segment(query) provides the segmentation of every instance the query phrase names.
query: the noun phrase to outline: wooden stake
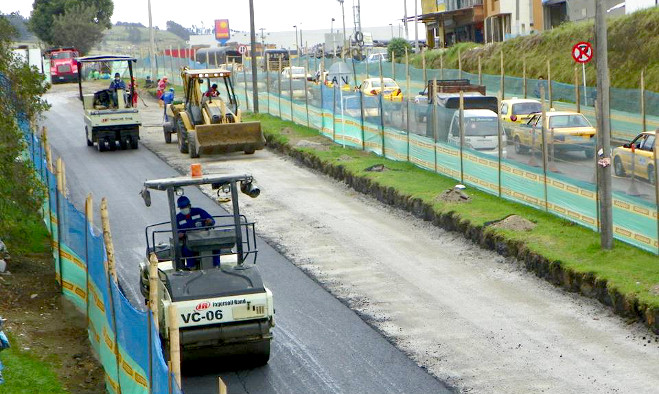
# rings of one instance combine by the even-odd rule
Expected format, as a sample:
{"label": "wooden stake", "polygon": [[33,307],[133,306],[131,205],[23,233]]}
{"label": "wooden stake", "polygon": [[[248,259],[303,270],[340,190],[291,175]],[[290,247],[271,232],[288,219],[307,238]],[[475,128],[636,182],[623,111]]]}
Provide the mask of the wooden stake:
{"label": "wooden stake", "polygon": [[168,306],[169,324],[169,337],[170,349],[171,371],[174,375],[178,387],[181,387],[181,375],[180,352],[180,344],[178,320],[178,314],[176,309],[176,305],[172,303]]}
{"label": "wooden stake", "polygon": [[[647,130],[646,116],[645,93],[644,73],[645,69],[641,70],[640,85],[641,99],[640,101],[641,105],[641,109],[642,127],[641,131],[644,132]],[[659,134],[654,139],[659,138]],[[658,145],[656,141],[655,146]]]}
{"label": "wooden stake", "polygon": [[479,54],[478,59],[478,77],[479,85],[482,85],[482,70],[481,61],[481,57]]}
{"label": "wooden stake", "polygon": [[526,68],[526,58],[523,58],[523,91],[524,97],[526,100],[527,96],[527,87]]}
{"label": "wooden stake", "polygon": [[218,377],[218,393],[221,394],[227,394],[227,387],[225,383],[223,381],[221,377]]}
{"label": "wooden stake", "polygon": [[[149,301],[148,305],[153,314],[155,320],[158,322],[159,321],[158,300],[158,261],[157,257],[155,253],[151,253],[149,257]],[[157,323],[155,325],[157,333],[159,330],[159,324]]]}
{"label": "wooden stake", "polygon": [[500,82],[500,95],[502,101],[505,97],[505,84],[504,63],[504,59],[503,50],[501,50],[500,55],[500,69],[501,73]]}
{"label": "wooden stake", "polygon": [[[459,79],[462,79],[462,66],[461,55],[461,51],[462,50],[458,49],[458,59]],[[443,71],[443,67],[442,65],[442,69]]]}
{"label": "wooden stake", "polygon": [[104,197],[101,202],[101,216],[103,231],[104,241],[106,249],[107,257],[107,267],[112,279],[117,283],[117,278],[115,258],[114,248],[111,234],[108,210],[107,199]]}
{"label": "wooden stake", "polygon": [[551,73],[550,60],[547,60],[547,64],[548,76],[547,80],[548,82],[548,96],[549,106],[550,110],[553,106],[552,91]]}
{"label": "wooden stake", "polygon": [[425,85],[428,83],[426,67],[426,63],[425,48],[423,48],[421,52],[422,60],[423,80],[423,84]]}

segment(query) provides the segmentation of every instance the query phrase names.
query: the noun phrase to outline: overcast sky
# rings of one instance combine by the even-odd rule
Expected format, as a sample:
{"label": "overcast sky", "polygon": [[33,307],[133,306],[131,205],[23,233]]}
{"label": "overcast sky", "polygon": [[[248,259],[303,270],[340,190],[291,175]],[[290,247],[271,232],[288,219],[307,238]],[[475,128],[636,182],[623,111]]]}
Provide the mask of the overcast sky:
{"label": "overcast sky", "polygon": [[[335,17],[334,28],[342,28],[341,7],[337,0],[254,0],[256,29],[264,28],[268,31],[294,31],[293,24],[304,30],[327,29],[331,28],[331,19]],[[153,24],[165,30],[167,20],[172,20],[186,27],[197,26],[211,28],[215,19],[229,19],[230,29],[245,31],[249,30],[249,4],[247,0],[219,1],[197,0],[187,0],[182,3],[180,0],[151,0]],[[361,19],[363,27],[388,26],[390,23],[397,27],[404,15],[404,0],[361,0]],[[111,22],[140,22],[148,27],[148,11],[147,0],[114,0],[115,7]],[[24,16],[29,16],[32,9],[33,0],[2,0],[0,7],[2,14],[18,11]],[[353,6],[358,0],[344,0],[346,30],[351,31],[353,26]],[[421,0],[407,0],[408,16],[414,15],[414,2],[418,1],[418,12],[421,13]]]}

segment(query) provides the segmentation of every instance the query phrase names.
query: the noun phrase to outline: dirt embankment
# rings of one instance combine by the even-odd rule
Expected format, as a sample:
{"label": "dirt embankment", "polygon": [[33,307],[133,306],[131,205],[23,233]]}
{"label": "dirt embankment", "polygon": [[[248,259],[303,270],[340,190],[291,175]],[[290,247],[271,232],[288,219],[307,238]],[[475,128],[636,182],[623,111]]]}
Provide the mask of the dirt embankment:
{"label": "dirt embankment", "polygon": [[[0,274],[0,311],[7,320],[5,331],[17,340],[22,349],[50,365],[64,387],[71,393],[105,393],[104,373],[103,368],[94,357],[87,335],[85,316],[75,309],[73,305],[62,297],[56,277],[52,254],[49,248],[47,252],[22,256],[13,256],[8,265],[8,273]],[[11,379],[12,373],[11,368],[5,368],[3,373],[6,380]],[[34,387],[34,393],[40,392],[40,388]]]}

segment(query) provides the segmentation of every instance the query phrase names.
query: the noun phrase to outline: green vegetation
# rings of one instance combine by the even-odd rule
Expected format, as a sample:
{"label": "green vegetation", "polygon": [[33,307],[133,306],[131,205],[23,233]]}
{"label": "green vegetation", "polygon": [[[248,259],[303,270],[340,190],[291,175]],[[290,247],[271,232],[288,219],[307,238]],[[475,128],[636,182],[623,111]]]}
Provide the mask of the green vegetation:
{"label": "green vegetation", "polygon": [[19,127],[17,119],[24,114],[30,120],[49,107],[40,97],[48,89],[42,85],[43,77],[23,63],[16,60],[11,51],[11,41],[16,33],[6,18],[0,16],[0,114],[0,186],[0,237],[13,253],[20,254],[25,251],[39,249],[45,230],[39,214],[44,194],[44,187],[36,177],[30,162],[22,159],[22,153],[25,148],[23,134]]}
{"label": "green vegetation", "polygon": [[[412,45],[406,40],[402,38],[393,38],[389,43],[387,47],[387,54],[389,59],[400,59],[404,61],[406,53],[411,54],[412,52]],[[394,57],[391,56],[393,52]]]}
{"label": "green vegetation", "polygon": [[[471,198],[471,203],[457,203],[438,200],[437,195],[457,184],[455,180],[423,170],[409,163],[384,159],[374,154],[340,146],[335,144],[328,150],[315,150],[311,148],[291,148],[312,153],[326,163],[338,163],[355,176],[366,177],[385,187],[392,187],[402,194],[417,198],[432,205],[437,213],[453,212],[474,225],[483,225],[487,222],[499,220],[511,214],[517,214],[535,223],[536,227],[528,233],[501,229],[489,229],[511,240],[522,241],[529,249],[553,261],[560,261],[564,268],[580,273],[592,273],[597,279],[606,280],[610,288],[615,288],[623,295],[635,295],[640,303],[655,309],[659,308],[659,295],[652,289],[659,285],[659,260],[657,256],[616,240],[614,250],[602,251],[599,245],[599,234],[550,214],[473,189],[466,190]],[[287,143],[290,138],[307,138],[318,135],[317,131],[263,114],[248,114],[245,119],[260,121],[265,133],[279,142]],[[368,166],[383,163],[390,171],[376,172],[365,171]],[[281,132],[284,128],[288,129],[286,134]],[[346,160],[346,156],[350,156],[353,160]]]}
{"label": "green vegetation", "polygon": [[77,1],[73,0],[34,0],[33,9],[29,23],[30,29],[43,41],[50,45],[63,46],[74,46],[84,55],[101,39],[103,30],[111,27],[110,21],[114,8],[112,0]]}
{"label": "green vegetation", "polygon": [[49,364],[40,360],[29,352],[20,349],[20,345],[10,334],[10,342],[12,347],[0,353],[0,357],[5,367],[3,374],[5,380],[4,384],[0,385],[0,394],[36,393],[66,393],[67,391],[63,388]]}
{"label": "green vegetation", "polygon": [[[547,77],[547,61],[551,61],[551,75],[553,80],[566,83],[574,83],[574,69],[577,65],[572,58],[571,53],[573,45],[581,41],[587,41],[594,45],[594,26],[592,20],[587,22],[566,23],[554,29],[538,34],[515,38],[501,43],[483,45],[471,43],[463,43],[445,50],[434,50],[426,52],[427,68],[440,68],[440,53],[444,54],[444,67],[458,69],[458,48],[461,53],[463,71],[478,74],[478,57],[481,57],[483,74],[500,75],[500,52],[504,53],[504,71],[507,76],[523,77],[523,62],[526,58],[526,73],[529,78]],[[628,15],[608,20],[608,57],[612,87],[637,89],[640,85],[640,74],[642,69],[646,69],[645,77],[646,89],[659,93],[659,8],[655,7]],[[587,82],[588,86],[594,86],[596,78],[595,61],[586,65]],[[415,67],[421,68],[421,59],[419,54],[411,58]],[[581,80],[581,71],[579,66],[579,80]]]}

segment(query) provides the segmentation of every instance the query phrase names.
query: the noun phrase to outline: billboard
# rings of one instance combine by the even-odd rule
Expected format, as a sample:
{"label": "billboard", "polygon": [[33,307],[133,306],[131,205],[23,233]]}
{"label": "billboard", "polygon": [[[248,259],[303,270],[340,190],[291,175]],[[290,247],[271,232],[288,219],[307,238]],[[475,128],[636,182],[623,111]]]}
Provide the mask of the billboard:
{"label": "billboard", "polygon": [[223,44],[230,39],[230,34],[229,23],[228,19],[222,19],[218,20],[215,20],[215,36],[216,40],[221,42]]}

